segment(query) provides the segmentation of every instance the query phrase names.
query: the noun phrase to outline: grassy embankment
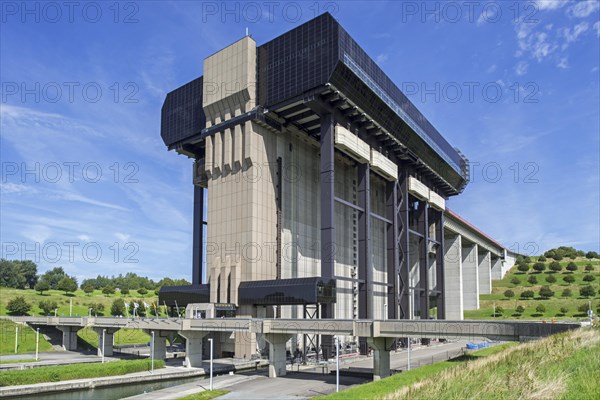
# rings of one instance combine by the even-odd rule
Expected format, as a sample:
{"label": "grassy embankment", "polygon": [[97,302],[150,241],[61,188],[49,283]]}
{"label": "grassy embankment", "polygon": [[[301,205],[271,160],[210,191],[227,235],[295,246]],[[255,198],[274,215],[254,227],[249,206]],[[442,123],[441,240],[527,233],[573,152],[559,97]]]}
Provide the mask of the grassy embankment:
{"label": "grassy embankment", "polygon": [[[151,368],[151,360],[122,360],[110,362],[103,364],[82,364],[42,367],[26,370],[12,370],[0,372],[0,387],[5,386],[22,385],[49,382],[53,382],[76,379],[123,375],[136,372],[149,371]],[[154,367],[156,369],[164,367],[164,361],[160,360],[155,360]]]}
{"label": "grassy embankment", "polygon": [[[493,305],[502,307],[504,311],[501,316],[494,317],[498,319],[529,319],[548,320],[553,319],[562,320],[585,319],[586,313],[578,310],[579,306],[588,304],[591,299],[593,309],[596,314],[600,303],[600,261],[581,258],[574,260],[568,259],[560,262],[562,269],[558,274],[547,269],[540,274],[532,269],[538,257],[532,257],[531,270],[526,273],[519,272],[516,265],[502,279],[492,281],[493,286],[491,294],[480,295],[480,310],[464,311],[464,319],[493,319]],[[595,287],[597,293],[594,298],[587,298],[579,296],[579,289],[588,285]],[[543,300],[538,293],[542,286],[549,286],[555,295]],[[533,299],[524,299],[520,297],[521,293],[526,290],[532,290],[536,294]],[[566,271],[566,265],[573,260],[578,268],[575,272]],[[508,298],[503,294],[507,290],[512,290],[516,295],[512,298]],[[565,282],[563,278],[569,275],[573,276],[576,282],[570,283]],[[541,304],[545,305],[546,311],[542,313],[536,311],[536,307]],[[583,280],[586,275],[591,275],[595,277],[595,281],[587,282]],[[538,282],[537,284],[532,284],[527,281],[530,276],[535,276]],[[515,311],[518,306],[523,306],[525,310],[521,315]],[[586,272],[584,267],[591,263],[594,271]],[[545,280],[550,276],[556,278],[556,283],[549,283]],[[561,296],[565,289],[571,290],[571,296]],[[510,282],[515,278],[519,279],[520,283],[516,284]],[[553,260],[549,260],[544,263],[548,266]],[[567,309],[566,313],[560,312],[563,307]]]}
{"label": "grassy embankment", "polygon": [[[491,348],[475,353],[476,357],[472,359],[439,363],[396,375],[379,381],[354,387],[338,393],[323,397],[327,399],[458,399],[469,398],[503,400],[507,399],[548,399],[579,400],[596,399],[600,389],[600,335],[597,328],[591,328],[555,335],[541,340],[521,344],[502,349]],[[447,366],[443,364],[455,364]]]}
{"label": "grassy embankment", "polygon": [[[0,355],[35,353],[36,341],[36,332],[30,327],[26,325],[18,325],[18,342],[17,353],[15,353],[15,336],[16,332],[15,328],[16,324],[11,321],[0,319]],[[53,349],[51,345],[44,339],[43,335],[40,335],[39,346],[39,351],[42,352],[52,351]]]}
{"label": "grassy embankment", "polygon": [[227,390],[213,390],[211,391],[204,391],[189,395],[179,399],[180,400],[208,400],[216,398],[224,395],[230,392]]}

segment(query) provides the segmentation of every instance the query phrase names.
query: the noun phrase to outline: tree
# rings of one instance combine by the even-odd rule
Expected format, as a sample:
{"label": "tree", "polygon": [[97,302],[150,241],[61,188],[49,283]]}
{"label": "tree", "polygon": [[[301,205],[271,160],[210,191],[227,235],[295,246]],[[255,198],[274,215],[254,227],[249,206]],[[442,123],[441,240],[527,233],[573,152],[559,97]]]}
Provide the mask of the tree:
{"label": "tree", "polygon": [[517,269],[521,272],[525,273],[529,271],[529,265],[525,263],[520,263],[519,265],[518,263]]}
{"label": "tree", "polygon": [[566,275],[562,278],[566,283],[570,284],[574,282],[575,282],[575,277],[572,275]]}
{"label": "tree", "polygon": [[544,299],[547,299],[553,296],[554,296],[554,291],[551,290],[549,286],[542,286],[539,291],[539,295]]}
{"label": "tree", "polygon": [[26,284],[25,278],[20,274],[17,266],[14,261],[4,260],[6,259],[0,259],[0,286],[5,287],[11,288],[24,289]]}
{"label": "tree", "polygon": [[528,278],[528,282],[533,285],[538,283],[537,278],[536,276],[532,275],[531,274]]}
{"label": "tree", "polygon": [[534,264],[533,268],[538,272],[543,272],[546,268],[546,267],[545,263],[541,262],[538,262]]}
{"label": "tree", "polygon": [[95,315],[101,315],[105,308],[104,304],[99,302],[93,302],[88,305],[91,309],[91,313]]}
{"label": "tree", "polygon": [[586,253],[585,256],[587,259],[596,259],[600,258],[600,257],[599,253],[592,251],[590,251]]}
{"label": "tree", "polygon": [[583,281],[587,282],[591,282],[595,280],[595,276],[593,275],[586,275],[583,277]]}
{"label": "tree", "polygon": [[40,279],[46,280],[49,284],[51,288],[55,290],[58,289],[58,284],[63,278],[67,276],[65,272],[62,267],[56,267],[50,270],[49,270],[42,275]]}
{"label": "tree", "polygon": [[111,296],[110,295],[115,293],[115,288],[111,286],[107,286],[102,289],[102,293],[107,296]]}
{"label": "tree", "polygon": [[126,315],[126,311],[125,304],[124,300],[122,298],[118,298],[113,301],[111,308],[111,314],[114,316],[122,315]]}
{"label": "tree", "polygon": [[562,315],[566,315],[569,310],[567,307],[562,307],[560,308],[560,312]]}
{"label": "tree", "polygon": [[75,292],[77,289],[77,283],[74,278],[70,277],[66,275],[58,282],[57,287],[58,290],[65,291],[65,294],[68,294],[70,292]]}
{"label": "tree", "polygon": [[142,287],[138,289],[137,288],[137,292],[142,295],[144,295],[148,293],[148,290],[146,288]]}
{"label": "tree", "polygon": [[574,272],[578,269],[577,265],[573,262],[569,262],[566,268],[569,271]]}
{"label": "tree", "polygon": [[524,260],[523,256],[519,255],[520,256],[517,256],[515,263],[518,264],[523,263],[524,261]]}
{"label": "tree", "polygon": [[506,290],[505,292],[504,290],[504,296],[507,298],[511,298],[515,296],[515,295],[514,291],[510,290]]}
{"label": "tree", "polygon": [[547,261],[547,259],[544,255],[540,255],[542,256],[539,256],[538,260],[539,262],[543,262]]}
{"label": "tree", "polygon": [[577,310],[582,313],[587,313],[587,312],[589,309],[589,305],[585,303],[583,303],[578,306]]}
{"label": "tree", "polygon": [[592,297],[596,295],[596,291],[591,285],[587,285],[587,286],[582,287],[579,292],[580,292],[580,296],[585,297]]}
{"label": "tree", "polygon": [[551,270],[556,273],[561,271],[562,269],[562,267],[559,262],[554,261],[550,263],[549,268]]}
{"label": "tree", "polygon": [[524,314],[522,313],[526,310],[525,309],[522,305],[518,305],[520,306],[517,306],[515,310],[517,314]]}
{"label": "tree", "polygon": [[526,290],[522,292],[520,296],[523,298],[533,298],[534,296],[534,292],[531,290]]}
{"label": "tree", "polygon": [[130,289],[126,287],[124,287],[120,289],[120,293],[123,295],[128,295],[130,293]]}
{"label": "tree", "polygon": [[54,312],[54,310],[58,308],[58,305],[56,301],[50,300],[42,300],[38,303],[38,307],[42,310],[44,315],[48,315]]}
{"label": "tree", "polygon": [[29,260],[22,261],[15,261],[17,270],[19,274],[23,277],[26,286],[33,289],[38,280],[37,269],[37,265],[33,261]]}
{"label": "tree", "polygon": [[145,316],[146,313],[144,305],[144,301],[140,299],[136,299],[138,300],[132,300],[130,304],[130,311],[133,315],[133,310],[135,309],[135,305],[137,302],[138,306],[138,307],[135,312],[137,316]]}
{"label": "tree", "polygon": [[557,261],[561,261],[563,258],[563,256],[559,254],[555,254],[552,258]]}
{"label": "tree", "polygon": [[549,275],[545,278],[546,282],[551,283],[555,283],[557,280],[555,276],[553,275]]}
{"label": "tree", "polygon": [[592,264],[587,264],[585,267],[585,271],[588,272],[594,271],[593,270],[594,268]]}
{"label": "tree", "polygon": [[526,256],[524,259],[524,262],[527,263],[531,263],[532,261],[531,257],[530,256]]}
{"label": "tree", "polygon": [[539,304],[536,308],[536,311],[541,314],[544,314],[546,312],[546,308],[543,304]]}
{"label": "tree", "polygon": [[493,315],[495,317],[503,316],[502,315],[504,311],[503,307],[499,306],[497,306],[495,307],[495,311]]}
{"label": "tree", "polygon": [[95,289],[93,285],[92,284],[88,282],[82,286],[83,291],[88,295],[92,294],[93,293]]}
{"label": "tree", "polygon": [[564,289],[561,295],[563,296],[561,297],[570,297],[572,296],[572,292],[571,290],[567,288],[568,289]]}
{"label": "tree", "polygon": [[35,285],[34,290],[38,291],[40,294],[41,296],[45,290],[46,291],[50,289],[50,286],[48,282],[42,279],[40,279]]}
{"label": "tree", "polygon": [[31,304],[27,303],[23,296],[18,296],[9,301],[6,308],[10,315],[27,315],[31,308]]}
{"label": "tree", "polygon": [[519,278],[517,277],[513,277],[510,282],[514,285],[519,285],[521,282]]}

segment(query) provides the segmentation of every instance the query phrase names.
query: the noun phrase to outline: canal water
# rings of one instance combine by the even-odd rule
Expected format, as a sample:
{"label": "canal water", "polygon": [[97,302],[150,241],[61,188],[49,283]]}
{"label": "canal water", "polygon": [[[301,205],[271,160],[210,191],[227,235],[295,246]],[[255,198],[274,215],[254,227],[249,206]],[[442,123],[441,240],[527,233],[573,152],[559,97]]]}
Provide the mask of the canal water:
{"label": "canal water", "polygon": [[3,397],[3,399],[10,400],[8,399],[57,400],[116,400],[149,392],[175,386],[189,383],[198,382],[198,385],[203,385],[204,377],[191,377],[189,378],[175,379],[155,382],[135,383],[124,385],[103,387],[83,390],[65,391],[50,393],[43,393],[32,395],[13,397]]}

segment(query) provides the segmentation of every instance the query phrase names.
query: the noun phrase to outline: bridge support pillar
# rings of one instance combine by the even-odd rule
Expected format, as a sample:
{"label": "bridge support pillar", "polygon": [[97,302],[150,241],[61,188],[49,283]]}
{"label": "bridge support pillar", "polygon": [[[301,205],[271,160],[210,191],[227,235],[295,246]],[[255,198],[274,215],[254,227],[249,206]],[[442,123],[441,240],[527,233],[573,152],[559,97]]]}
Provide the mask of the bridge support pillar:
{"label": "bridge support pillar", "polygon": [[502,259],[499,257],[493,257],[491,263],[491,279],[497,280],[502,279]]}
{"label": "bridge support pillar", "polygon": [[62,345],[65,350],[72,351],[76,351],[78,346],[77,343],[77,331],[82,328],[78,327],[68,326],[56,326],[62,333]]}
{"label": "bridge support pillar", "polygon": [[269,377],[273,378],[286,375],[286,342],[291,339],[292,336],[288,334],[283,334],[267,333],[262,335],[269,345]]}
{"label": "bridge support pillar", "polygon": [[113,347],[114,337],[114,333],[119,329],[111,328],[93,328],[96,333],[97,333],[98,337],[98,341],[97,356],[102,357],[104,349],[104,355],[105,357],[109,356],[113,356],[114,351]]}
{"label": "bridge support pillar", "polygon": [[186,339],[186,360],[185,358],[187,368],[200,367],[202,366],[202,341],[203,337],[207,335],[207,332],[193,331],[179,331],[179,334]]}
{"label": "bridge support pillar", "polygon": [[[158,360],[165,360],[167,351],[166,343],[166,339],[171,338],[172,334],[170,331],[166,331],[154,330],[154,358]],[[147,334],[151,336],[152,341],[152,330],[144,330]]]}
{"label": "bridge support pillar", "polygon": [[372,338],[371,336],[368,340],[369,346],[371,346],[373,350],[373,380],[376,381],[386,377],[390,376],[390,349],[394,342],[393,338],[378,337]]}
{"label": "bridge support pillar", "polygon": [[475,310],[479,309],[479,288],[478,265],[478,248],[477,244],[466,244],[463,239],[462,254],[463,280],[463,298],[464,310]]}
{"label": "bridge support pillar", "polygon": [[462,246],[462,240],[461,235],[445,236],[444,243],[445,287],[446,311],[446,319],[451,320],[461,320],[464,318],[463,313],[464,308],[463,303],[463,275],[462,254],[461,250]]}
{"label": "bridge support pillar", "polygon": [[491,253],[488,251],[484,251],[478,254],[479,263],[478,267],[479,283],[479,290],[480,294],[491,294]]}

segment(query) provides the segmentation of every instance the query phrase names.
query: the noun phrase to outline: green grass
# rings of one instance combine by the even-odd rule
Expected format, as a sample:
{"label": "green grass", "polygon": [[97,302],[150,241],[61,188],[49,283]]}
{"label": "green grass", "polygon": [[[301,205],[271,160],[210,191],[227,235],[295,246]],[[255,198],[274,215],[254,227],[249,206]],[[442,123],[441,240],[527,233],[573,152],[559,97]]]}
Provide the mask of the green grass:
{"label": "green grass", "polygon": [[38,362],[34,359],[18,359],[2,360],[0,357],[0,365],[3,364],[25,363],[32,362]]}
{"label": "green grass", "polygon": [[[480,310],[465,311],[463,316],[467,319],[492,319],[494,305],[504,308],[503,316],[495,317],[497,319],[556,320],[568,320],[587,319],[586,314],[578,310],[579,305],[587,305],[590,300],[592,301],[592,308],[596,314],[600,303],[600,292],[593,298],[584,298],[579,296],[579,288],[590,284],[600,290],[600,261],[579,258],[574,261],[569,259],[559,262],[563,267],[562,272],[556,273],[546,270],[542,274],[531,269],[528,273],[520,273],[516,266],[509,270],[503,279],[493,281],[492,293],[480,295]],[[538,291],[543,286],[548,286],[555,292],[554,296],[548,299],[539,298]],[[526,290],[532,290],[535,294],[534,299],[522,300],[519,295]],[[566,265],[572,261],[578,266],[578,270],[572,273],[566,270]],[[567,275],[571,275],[575,278],[575,282],[570,284],[565,283],[561,278]],[[537,277],[538,283],[533,285],[527,282],[527,278],[532,275]],[[571,297],[561,297],[562,291],[568,288],[573,292]],[[596,277],[595,281],[586,283],[583,279],[585,275],[592,275]],[[511,299],[505,297],[504,292],[509,289],[514,292],[516,296]],[[545,280],[550,274],[557,278],[557,283],[549,283]],[[543,304],[547,310],[541,314],[535,310],[539,304]],[[525,311],[521,316],[515,312],[517,306],[525,307]],[[590,272],[585,272],[584,267],[590,263],[595,268]],[[510,282],[515,277],[519,278],[521,282],[517,285]],[[564,306],[569,310],[564,314],[559,310]],[[548,266],[553,260],[549,260],[544,263]],[[537,258],[533,258],[531,268]]]}
{"label": "green grass", "polygon": [[[122,375],[135,372],[148,371],[151,369],[151,360],[124,360],[110,362],[103,364],[84,364],[68,365],[45,367],[40,367],[29,370],[11,370],[0,373],[0,387],[6,386],[21,385],[49,382],[53,382],[76,379],[110,376]],[[154,369],[164,368],[164,361],[160,360],[154,360]]]}
{"label": "green grass", "polygon": [[[70,299],[72,299],[73,305],[72,316],[88,316],[89,303],[102,303],[105,307],[104,312],[97,316],[110,316],[110,311],[113,301],[118,298],[122,298],[126,301],[130,301],[136,299],[143,299],[149,304],[153,301],[157,301],[157,297],[154,293],[154,291],[150,291],[144,296],[132,290],[129,294],[124,296],[117,293],[113,295],[107,296],[103,294],[98,289],[89,295],[79,289],[74,293],[66,294],[62,291],[54,290],[45,291],[42,296],[37,292],[31,289],[17,289],[0,287],[0,315],[8,315],[6,306],[10,300],[17,296],[23,296],[27,302],[31,304],[32,308],[29,314],[38,316],[45,315],[38,307],[40,300],[52,300],[57,302],[59,316],[69,316],[70,306]],[[165,316],[164,311],[164,307],[159,307],[160,315]]]}
{"label": "green grass", "polygon": [[444,370],[464,364],[471,360],[489,356],[517,345],[511,342],[500,345],[484,349],[478,350],[452,360],[439,362],[396,374],[392,376],[378,381],[356,386],[340,392],[318,397],[320,399],[366,399],[370,398],[374,399],[381,398],[397,388],[404,387],[424,380],[439,373]]}
{"label": "green grass", "polygon": [[579,330],[556,335],[537,341],[525,343],[492,356],[471,362],[458,368],[452,368],[410,387],[395,388],[387,395],[388,399],[468,399],[472,398],[500,400],[519,399],[576,399],[581,400],[596,399],[600,390],[600,336],[597,329]]}
{"label": "green grass", "polygon": [[[0,354],[3,355],[15,354],[34,353],[36,345],[36,333],[30,326],[18,324],[19,331],[18,336],[18,342],[17,353],[15,353],[15,328],[16,324],[11,321],[0,319]],[[44,336],[40,334],[39,339],[39,352],[53,351],[53,346],[45,340]]]}
{"label": "green grass", "polygon": [[[150,340],[150,336],[141,330],[137,329],[123,328],[114,333],[114,345],[139,344],[147,344]],[[78,337],[90,347],[97,348],[98,344],[98,334],[92,328],[86,327],[77,332]]]}
{"label": "green grass", "polygon": [[200,392],[180,398],[179,400],[208,400],[222,396],[230,392],[227,390],[213,390],[211,391],[204,391]]}

